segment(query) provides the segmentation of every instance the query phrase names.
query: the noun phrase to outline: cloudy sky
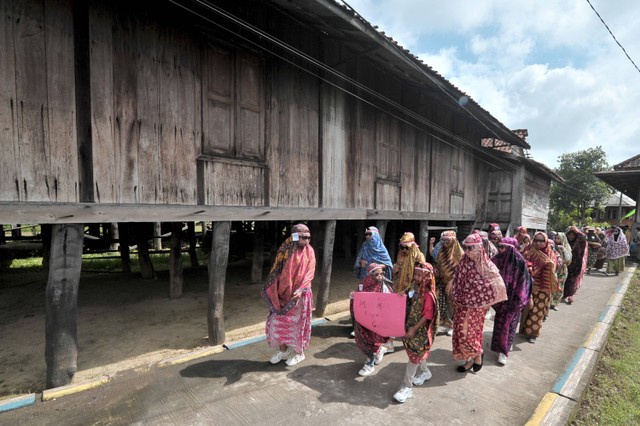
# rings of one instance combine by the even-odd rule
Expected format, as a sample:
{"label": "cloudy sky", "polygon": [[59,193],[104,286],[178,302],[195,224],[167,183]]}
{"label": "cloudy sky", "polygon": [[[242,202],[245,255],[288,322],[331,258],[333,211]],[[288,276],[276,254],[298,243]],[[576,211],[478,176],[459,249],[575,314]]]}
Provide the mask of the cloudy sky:
{"label": "cloudy sky", "polygon": [[[546,0],[528,1],[494,0],[345,0],[363,17],[402,45],[475,100],[510,129],[527,128],[532,158],[556,168],[560,154],[602,146],[607,154],[608,164],[613,165],[640,153],[640,74],[611,36],[586,0]],[[640,68],[640,0],[589,0],[632,59]]]}

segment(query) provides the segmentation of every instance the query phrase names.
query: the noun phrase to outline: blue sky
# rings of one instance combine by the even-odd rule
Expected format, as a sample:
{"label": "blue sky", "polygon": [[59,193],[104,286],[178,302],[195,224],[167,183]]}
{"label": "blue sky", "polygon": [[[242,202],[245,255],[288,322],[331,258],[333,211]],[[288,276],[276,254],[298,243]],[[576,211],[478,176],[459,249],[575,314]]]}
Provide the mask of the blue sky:
{"label": "blue sky", "polygon": [[[585,0],[535,0],[524,1],[502,0],[346,0],[350,5],[367,20],[398,42],[467,94],[508,127],[513,129],[526,128],[533,158],[555,168],[560,155],[602,145],[610,165],[614,165],[640,153],[640,73],[627,58]],[[590,0],[636,65],[640,66],[640,0]]]}

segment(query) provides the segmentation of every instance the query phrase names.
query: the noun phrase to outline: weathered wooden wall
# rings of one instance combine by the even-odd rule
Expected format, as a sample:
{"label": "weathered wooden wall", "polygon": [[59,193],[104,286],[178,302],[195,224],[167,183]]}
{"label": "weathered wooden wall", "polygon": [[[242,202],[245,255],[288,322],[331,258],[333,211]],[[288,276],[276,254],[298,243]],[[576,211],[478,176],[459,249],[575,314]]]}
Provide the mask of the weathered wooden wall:
{"label": "weathered wooden wall", "polygon": [[524,192],[522,202],[522,225],[526,226],[529,230],[547,230],[547,220],[549,209],[549,195],[550,179],[531,172],[527,170],[524,175]]}
{"label": "weathered wooden wall", "polygon": [[73,16],[70,0],[2,0],[0,4],[0,147],[0,201],[31,201],[78,202],[78,171],[75,110]]}
{"label": "weathered wooden wall", "polygon": [[200,50],[196,38],[184,27],[178,27],[174,22],[127,3],[107,3],[95,1],[90,8],[92,128],[95,201],[99,203],[178,204],[196,204],[196,163],[202,126],[200,112],[201,105]]}
{"label": "weathered wooden wall", "polygon": [[[167,2],[152,10],[134,3],[91,1],[87,9],[90,69],[89,86],[92,147],[87,182],[79,182],[74,93],[73,11],[70,0],[16,2],[2,0],[2,37],[0,52],[4,58],[0,80],[1,112],[0,201],[78,201],[78,185],[90,185],[95,203],[102,204],[181,205],[334,209],[363,209],[451,215],[475,215],[487,186],[487,166],[468,148],[443,134],[430,133],[378,99],[369,104],[334,86],[346,84],[292,56],[293,65],[223,30],[197,22],[193,16],[179,13]],[[438,100],[401,75],[382,70],[374,60],[361,56],[336,39],[328,38],[262,2],[232,4],[233,13],[267,28],[277,37],[366,85],[375,91],[439,124],[445,131],[465,136],[473,145],[480,142],[457,112],[444,108]],[[346,88],[372,101],[371,97],[352,87]]]}

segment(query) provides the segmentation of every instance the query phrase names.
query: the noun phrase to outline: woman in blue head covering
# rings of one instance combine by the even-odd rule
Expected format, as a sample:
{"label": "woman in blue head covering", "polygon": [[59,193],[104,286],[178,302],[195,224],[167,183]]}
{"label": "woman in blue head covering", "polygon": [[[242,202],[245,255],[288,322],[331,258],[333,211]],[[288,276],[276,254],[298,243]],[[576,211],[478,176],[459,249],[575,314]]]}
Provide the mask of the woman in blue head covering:
{"label": "woman in blue head covering", "polygon": [[353,269],[356,277],[360,280],[364,279],[367,275],[367,268],[369,264],[374,263],[385,265],[386,267],[384,271],[385,275],[390,280],[392,276],[392,262],[389,254],[376,227],[370,225],[365,232],[365,240],[362,245],[356,258]]}

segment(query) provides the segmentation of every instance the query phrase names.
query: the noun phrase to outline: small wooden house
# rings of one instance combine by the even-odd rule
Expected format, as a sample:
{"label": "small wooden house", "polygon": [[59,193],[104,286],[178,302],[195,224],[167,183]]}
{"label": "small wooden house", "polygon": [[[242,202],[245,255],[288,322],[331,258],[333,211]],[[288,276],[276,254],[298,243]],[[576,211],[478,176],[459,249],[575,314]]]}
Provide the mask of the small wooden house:
{"label": "small wooden house", "polygon": [[[511,160],[482,145],[482,140],[493,139],[524,150],[530,146],[455,86],[341,2],[330,0],[231,0],[192,2],[184,0],[146,2],[49,0],[0,0],[0,223],[53,224],[47,308],[47,357],[49,386],[68,382],[77,356],[73,332],[62,335],[62,329],[75,331],[75,307],[85,224],[214,221],[209,310],[209,334],[212,344],[224,341],[222,303],[231,222],[311,221],[323,235],[321,290],[316,304],[320,314],[326,305],[334,241],[354,233],[354,221],[379,223],[392,246],[403,231],[414,230],[423,241],[431,231],[453,226],[463,231],[493,219],[510,226],[527,220],[541,228],[547,175],[539,185],[540,167],[528,159]],[[336,237],[336,223],[345,230]],[[181,269],[177,255],[173,269]]]}

